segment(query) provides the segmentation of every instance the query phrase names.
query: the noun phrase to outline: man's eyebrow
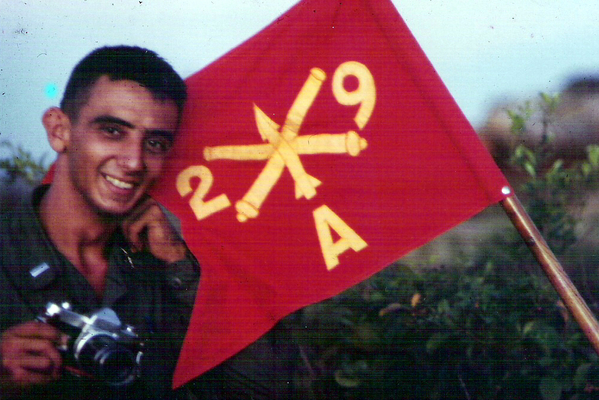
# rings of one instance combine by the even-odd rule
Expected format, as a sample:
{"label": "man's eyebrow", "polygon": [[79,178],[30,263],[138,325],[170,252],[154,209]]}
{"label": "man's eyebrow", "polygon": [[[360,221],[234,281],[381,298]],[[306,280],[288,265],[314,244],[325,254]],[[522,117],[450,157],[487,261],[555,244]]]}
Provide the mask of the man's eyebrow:
{"label": "man's eyebrow", "polygon": [[[136,126],[127,121],[120,118],[109,115],[102,115],[93,119],[91,123],[100,124],[113,124],[123,126],[132,129]],[[147,134],[162,136],[169,139],[173,140],[175,133],[169,130],[156,129],[147,130]]]}
{"label": "man's eyebrow", "polygon": [[102,115],[97,117],[92,120],[92,123],[99,124],[107,123],[110,124],[114,124],[124,126],[128,128],[134,128],[135,126],[129,122],[120,118],[108,115]]}

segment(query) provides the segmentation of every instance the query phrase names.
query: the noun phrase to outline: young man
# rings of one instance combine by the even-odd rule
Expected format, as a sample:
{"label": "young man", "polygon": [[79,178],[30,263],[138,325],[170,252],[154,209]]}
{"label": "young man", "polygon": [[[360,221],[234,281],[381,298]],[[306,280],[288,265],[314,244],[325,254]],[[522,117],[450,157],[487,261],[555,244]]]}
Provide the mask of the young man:
{"label": "young man", "polygon": [[[42,119],[50,144],[57,154],[52,185],[38,187],[22,206],[2,216],[0,222],[0,398],[119,399],[169,399],[178,395],[170,390],[172,373],[187,324],[199,277],[198,266],[158,205],[146,193],[159,176],[173,142],[186,96],[185,84],[169,65],[154,53],[141,48],[121,46],[96,50],[81,61],[71,75],[60,107],[47,110]],[[140,377],[130,384],[116,387],[107,384],[100,378],[72,371],[68,356],[57,349],[69,340],[63,331],[52,324],[35,321],[49,302],[61,305],[68,302],[71,311],[87,316],[104,307],[111,308],[124,324],[131,325],[143,340]],[[121,367],[121,358],[111,365],[99,355],[96,361],[112,371]]]}

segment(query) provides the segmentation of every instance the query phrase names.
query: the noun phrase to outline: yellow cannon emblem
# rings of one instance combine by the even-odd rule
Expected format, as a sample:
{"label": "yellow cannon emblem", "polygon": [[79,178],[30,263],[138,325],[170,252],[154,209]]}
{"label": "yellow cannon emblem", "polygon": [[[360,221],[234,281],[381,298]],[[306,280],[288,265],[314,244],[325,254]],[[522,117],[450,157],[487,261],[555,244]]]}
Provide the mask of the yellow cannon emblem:
{"label": "yellow cannon emblem", "polygon": [[[242,223],[259,216],[259,210],[287,167],[295,183],[295,197],[310,199],[317,195],[316,188],[323,183],[305,171],[299,155],[320,154],[347,154],[355,157],[367,148],[368,142],[355,131],[314,134],[303,136],[299,134],[305,117],[326,80],[326,73],[318,68],[313,68],[289,110],[282,127],[270,118],[258,105],[254,104],[254,112],[257,129],[264,143],[249,145],[231,145],[204,147],[203,157],[208,163],[217,160],[250,161],[266,161],[266,165],[241,200],[236,202],[237,220]],[[361,131],[371,117],[376,101],[376,91],[373,77],[366,66],[357,62],[351,61],[341,64],[335,71],[332,82],[332,91],[337,101],[344,106],[360,105],[353,120]],[[350,248],[357,252],[367,246],[366,242],[327,206],[324,205],[314,210],[315,223],[327,267],[332,270],[338,263],[338,256]],[[187,167],[178,175],[176,185],[179,193],[183,198],[193,192],[189,203],[197,219],[201,220],[232,205],[225,193],[208,200],[204,200],[213,183],[213,175],[205,165]],[[345,89],[344,82],[349,75],[358,79],[358,87],[351,91]],[[200,184],[194,192],[190,182],[194,178],[200,178]],[[341,240],[333,242],[330,230],[336,231]]]}

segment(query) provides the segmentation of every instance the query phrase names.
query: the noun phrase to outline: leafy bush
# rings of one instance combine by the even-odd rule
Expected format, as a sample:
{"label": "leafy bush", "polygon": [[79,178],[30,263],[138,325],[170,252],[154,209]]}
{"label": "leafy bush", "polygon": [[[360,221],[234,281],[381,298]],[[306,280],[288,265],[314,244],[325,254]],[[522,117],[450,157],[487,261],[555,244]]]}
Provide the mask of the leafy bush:
{"label": "leafy bush", "polygon": [[515,267],[497,266],[490,262],[464,270],[458,268],[416,269],[397,264],[363,284],[329,301],[304,310],[304,323],[307,328],[298,333],[299,343],[312,349],[313,398],[320,399],[539,399],[582,398],[591,387],[599,386],[599,382],[586,376],[597,369],[597,357],[546,279]]}
{"label": "leafy bush", "polygon": [[6,157],[0,159],[0,170],[5,173],[4,179],[11,183],[18,179],[22,179],[30,185],[34,185],[40,182],[44,176],[47,170],[43,156],[40,160],[35,160],[30,152],[26,151],[20,146],[16,146],[10,142],[5,140],[0,142],[0,149],[4,148],[8,150],[10,154]]}
{"label": "leafy bush", "polygon": [[[466,262],[458,260],[448,266],[395,264],[367,281],[330,300],[304,309],[296,327],[296,338],[301,348],[302,366],[298,373],[298,399],[510,399],[577,400],[599,398],[599,358],[513,228],[501,233],[480,247],[477,255]],[[599,166],[599,146],[590,146],[586,161],[568,164],[549,153],[551,138],[551,116],[559,101],[558,97],[542,95],[540,105],[544,115],[543,138],[538,146],[529,148],[520,143],[512,151],[512,163],[528,176],[519,192],[531,216],[556,254],[563,254],[577,241],[576,226],[583,192],[596,185]],[[533,110],[529,104],[522,109],[510,112],[514,134],[522,135]]]}

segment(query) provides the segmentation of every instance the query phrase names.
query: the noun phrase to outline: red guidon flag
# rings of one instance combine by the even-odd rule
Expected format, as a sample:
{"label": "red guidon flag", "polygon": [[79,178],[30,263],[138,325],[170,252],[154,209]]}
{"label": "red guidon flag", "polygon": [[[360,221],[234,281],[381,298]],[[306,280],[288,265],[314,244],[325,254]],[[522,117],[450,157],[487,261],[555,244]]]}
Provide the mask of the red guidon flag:
{"label": "red guidon flag", "polygon": [[507,183],[389,0],[303,0],[258,34],[187,80],[190,97],[183,117],[181,131],[165,175],[153,195],[181,219],[185,240],[202,265],[202,276],[195,307],[174,380],[174,386],[181,385],[238,352],[270,329],[278,320],[301,307],[331,297],[365,279],[411,251],[505,197],[502,191]]}

